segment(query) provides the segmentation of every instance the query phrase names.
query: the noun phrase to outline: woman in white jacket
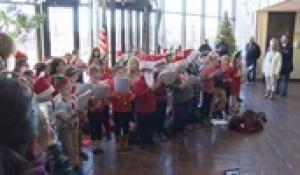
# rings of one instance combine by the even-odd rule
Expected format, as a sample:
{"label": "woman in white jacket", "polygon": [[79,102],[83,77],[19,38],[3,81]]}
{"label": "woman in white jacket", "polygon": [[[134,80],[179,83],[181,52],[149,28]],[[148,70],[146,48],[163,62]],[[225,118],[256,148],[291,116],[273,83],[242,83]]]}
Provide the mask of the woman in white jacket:
{"label": "woman in white jacket", "polygon": [[266,55],[263,63],[262,72],[264,73],[266,86],[266,92],[265,97],[271,99],[275,98],[274,97],[274,93],[276,89],[276,80],[279,76],[282,64],[282,57],[280,52],[279,51],[279,42],[277,39],[273,38],[270,41],[270,46],[269,50]]}

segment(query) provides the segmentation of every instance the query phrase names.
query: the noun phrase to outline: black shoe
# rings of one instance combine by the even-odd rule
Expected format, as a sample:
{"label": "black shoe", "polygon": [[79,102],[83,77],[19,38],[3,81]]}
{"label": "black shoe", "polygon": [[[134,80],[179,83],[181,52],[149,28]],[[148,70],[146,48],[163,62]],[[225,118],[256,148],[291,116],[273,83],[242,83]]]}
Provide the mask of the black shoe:
{"label": "black shoe", "polygon": [[84,161],[88,161],[89,159],[89,158],[88,154],[82,151],[81,151],[79,155],[81,160]]}
{"label": "black shoe", "polygon": [[97,148],[93,150],[93,154],[97,155],[100,154],[104,153],[104,149],[103,151],[101,148]]}

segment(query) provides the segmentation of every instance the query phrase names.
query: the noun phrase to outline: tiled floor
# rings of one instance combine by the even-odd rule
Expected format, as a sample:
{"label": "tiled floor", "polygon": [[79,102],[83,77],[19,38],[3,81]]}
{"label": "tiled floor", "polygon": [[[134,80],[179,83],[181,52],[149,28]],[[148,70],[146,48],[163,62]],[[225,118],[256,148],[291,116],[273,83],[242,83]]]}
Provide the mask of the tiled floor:
{"label": "tiled floor", "polygon": [[86,168],[90,174],[101,175],[216,175],[223,174],[224,169],[233,168],[240,168],[241,175],[300,175],[300,84],[291,84],[289,97],[283,99],[279,98],[274,101],[270,101],[263,98],[263,88],[262,84],[258,84],[250,87],[244,87],[244,107],[266,112],[268,120],[265,131],[262,133],[251,135],[243,135],[230,132],[224,127],[200,127],[196,129],[191,129],[186,132],[186,136],[182,139],[175,139],[165,142],[159,144],[159,148],[155,151],[144,151],[137,149],[128,153],[115,153],[113,140],[104,144],[105,153],[96,157],[92,157],[94,163],[87,163]]}

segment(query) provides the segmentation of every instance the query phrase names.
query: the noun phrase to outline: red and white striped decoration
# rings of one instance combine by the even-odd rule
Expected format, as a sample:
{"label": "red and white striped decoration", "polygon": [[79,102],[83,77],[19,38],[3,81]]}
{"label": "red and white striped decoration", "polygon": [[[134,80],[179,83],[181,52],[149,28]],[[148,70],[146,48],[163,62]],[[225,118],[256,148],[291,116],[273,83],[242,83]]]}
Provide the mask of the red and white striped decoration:
{"label": "red and white striped decoration", "polygon": [[100,53],[106,56],[107,56],[109,51],[108,48],[108,41],[107,32],[105,28],[103,27],[104,28],[100,29],[99,36],[99,45]]}

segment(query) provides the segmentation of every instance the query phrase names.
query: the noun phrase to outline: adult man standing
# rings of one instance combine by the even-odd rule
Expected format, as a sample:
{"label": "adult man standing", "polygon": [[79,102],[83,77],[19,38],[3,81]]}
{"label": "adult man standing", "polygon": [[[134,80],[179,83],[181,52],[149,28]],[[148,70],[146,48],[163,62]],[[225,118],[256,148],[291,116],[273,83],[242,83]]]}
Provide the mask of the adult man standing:
{"label": "adult man standing", "polygon": [[256,79],[256,75],[257,61],[261,54],[261,52],[260,48],[256,42],[255,41],[254,37],[251,37],[249,42],[246,45],[246,65],[248,69],[247,76],[247,82],[248,84],[252,84],[254,83]]}
{"label": "adult man standing", "polygon": [[221,38],[220,41],[216,44],[215,49],[219,56],[229,55],[227,54],[229,54],[229,50],[228,45],[224,40],[221,36]]}
{"label": "adult man standing", "polygon": [[288,83],[290,76],[290,74],[293,70],[293,47],[286,35],[281,36],[280,51],[282,55],[282,66],[279,78],[277,82],[277,93],[283,97],[287,95],[288,87]]}

